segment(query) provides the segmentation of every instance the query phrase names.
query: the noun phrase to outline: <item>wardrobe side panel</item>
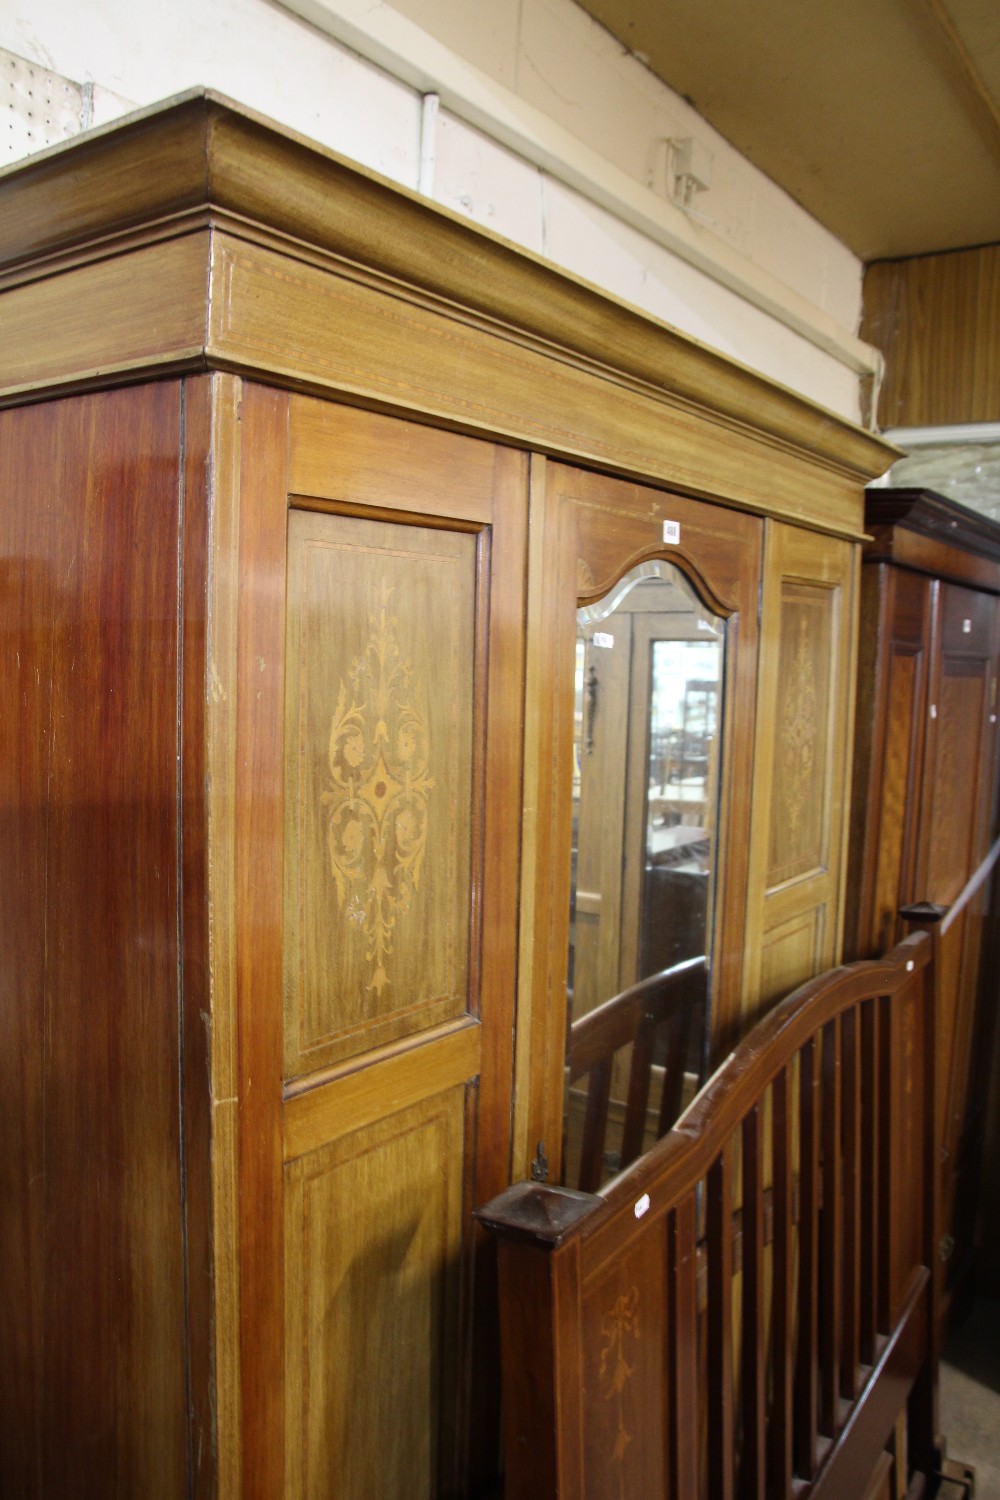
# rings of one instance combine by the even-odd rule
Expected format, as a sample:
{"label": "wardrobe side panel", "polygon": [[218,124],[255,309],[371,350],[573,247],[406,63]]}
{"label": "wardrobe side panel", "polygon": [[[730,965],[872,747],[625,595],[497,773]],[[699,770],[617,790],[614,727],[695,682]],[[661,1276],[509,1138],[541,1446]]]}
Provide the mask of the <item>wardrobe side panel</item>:
{"label": "wardrobe side panel", "polygon": [[178,1043],[178,570],[180,387],[160,383],[3,412],[0,416],[0,616],[2,632],[0,883],[0,1172],[0,1492],[30,1500],[65,1496],[180,1498],[187,1493],[184,1281]]}

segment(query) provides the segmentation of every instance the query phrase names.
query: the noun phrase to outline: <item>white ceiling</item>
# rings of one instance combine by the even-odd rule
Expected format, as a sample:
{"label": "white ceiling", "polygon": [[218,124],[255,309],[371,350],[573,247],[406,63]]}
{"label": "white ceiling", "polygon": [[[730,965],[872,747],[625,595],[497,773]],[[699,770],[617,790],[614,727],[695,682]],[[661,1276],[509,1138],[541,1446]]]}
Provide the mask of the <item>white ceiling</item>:
{"label": "white ceiling", "polygon": [[1000,241],[1000,0],[579,0],[582,5],[729,140],[864,260],[909,255]]}

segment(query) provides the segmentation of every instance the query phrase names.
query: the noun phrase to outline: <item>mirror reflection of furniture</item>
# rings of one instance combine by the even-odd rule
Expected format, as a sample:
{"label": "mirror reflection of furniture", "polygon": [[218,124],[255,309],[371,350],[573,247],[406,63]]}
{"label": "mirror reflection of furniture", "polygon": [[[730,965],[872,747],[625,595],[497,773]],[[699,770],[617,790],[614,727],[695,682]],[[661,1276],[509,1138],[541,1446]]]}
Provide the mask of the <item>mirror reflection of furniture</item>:
{"label": "mirror reflection of furniture", "polygon": [[[570,1028],[566,1079],[570,1095],[565,1181],[583,1191],[596,1191],[603,1181],[632,1162],[670,1128],[701,1081],[690,1069],[692,1058],[700,1059],[703,1051],[707,972],[704,958],[698,956],[645,979],[576,1020]],[[613,1111],[611,1093],[616,1057],[629,1053],[627,1089],[623,1104]],[[586,1101],[573,1087],[586,1077]]]}
{"label": "mirror reflection of furniture", "polygon": [[[657,1033],[634,998],[646,980],[696,958],[702,966],[697,1025],[686,1026],[677,1078],[662,1093],[661,1127],[668,1128],[679,1109],[683,1073],[696,1081],[702,1074],[711,898],[712,841],[718,786],[718,714],[725,622],[710,614],[678,567],[661,559],[632,568],[599,600],[578,612],[573,798],[574,802],[569,988],[570,1072],[565,1129],[567,1161],[593,1157],[584,1174],[589,1182],[605,1153],[604,1138],[610,1118],[641,1151],[647,1127],[625,1124],[644,1069],[647,1095],[653,1054],[642,1055]],[[591,1080],[588,1104],[575,1084],[589,1070],[572,1062],[582,1021],[597,1013],[614,1017],[615,1042]],[[642,1043],[621,1029],[626,1015],[647,1027]],[[661,1041],[656,1050],[657,1077],[668,1062],[669,1046]],[[612,1170],[627,1150],[606,1152]],[[611,1035],[599,1027],[584,1037]]]}

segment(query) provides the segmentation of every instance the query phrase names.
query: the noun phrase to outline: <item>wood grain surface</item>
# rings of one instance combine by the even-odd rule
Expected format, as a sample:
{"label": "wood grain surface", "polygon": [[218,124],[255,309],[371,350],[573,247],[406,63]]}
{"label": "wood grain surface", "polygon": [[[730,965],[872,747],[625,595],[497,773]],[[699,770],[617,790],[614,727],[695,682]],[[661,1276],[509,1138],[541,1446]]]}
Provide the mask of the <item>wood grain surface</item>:
{"label": "wood grain surface", "polygon": [[294,510],[289,519],[286,695],[285,1075],[291,1077],[459,1016],[468,1006],[468,975],[477,541],[473,534]]}
{"label": "wood grain surface", "polygon": [[858,558],[849,544],[821,540],[805,531],[768,522],[765,550],[761,650],[757,711],[759,724],[772,726],[772,732],[758,738],[754,769],[754,814],[748,873],[748,932],[743,999],[744,1025],[780,994],[836,961],[840,953],[853,723],[853,674],[857,625],[855,599]]}
{"label": "wood grain surface", "polygon": [[288,396],[244,383],[240,405],[241,483],[236,585],[237,624],[235,667],[234,822],[234,970],[237,1040],[237,1096],[239,1100],[239,1255],[242,1494],[248,1500],[279,1495],[283,1481],[284,1265],[282,1151],[282,913],[284,817],[283,792],[284,583],[286,564],[286,494]]}
{"label": "wood grain surface", "polygon": [[926,1437],[937,1358],[933,1329],[934,1183],[935,993],[932,939],[920,933],[882,960],[833,969],[786,998],[735,1048],[671,1133],[593,1196],[538,1183],[518,1183],[482,1211],[482,1221],[499,1237],[504,1305],[507,1493],[513,1497],[656,1494],[684,1500],[693,1494],[791,1496],[808,1483],[824,1497],[866,1493],[912,1396],[905,1439],[925,1475],[934,1461]]}
{"label": "wood grain surface", "polygon": [[[494,1475],[498,1417],[494,1371],[496,1315],[489,1245],[477,1255],[468,1212],[509,1180],[523,652],[526,461],[515,452],[382,416],[298,398],[291,409],[286,734],[286,937],[285,1176],[287,1493],[327,1493],[334,1453],[345,1495],[366,1495],[375,1462],[386,1495],[473,1493]],[[319,1243],[338,1245],[337,1258],[315,1252]],[[305,999],[304,975],[319,998]]]}
{"label": "wood grain surface", "polygon": [[[213,1136],[211,1031],[204,1018],[211,1014],[209,884],[205,760],[208,677],[209,601],[208,576],[211,551],[213,399],[213,377],[201,376],[185,381],[182,390],[182,488],[181,492],[179,609],[181,668],[178,684],[179,704],[180,911],[179,915],[184,1193],[184,1247],[186,1262],[190,1484],[193,1497],[209,1500],[218,1493],[217,1378],[214,1295],[218,1283],[213,1220]],[[217,1153],[214,1166],[220,1167],[225,1155]]]}
{"label": "wood grain surface", "polygon": [[925,901],[948,913],[938,937],[937,1084],[941,1154],[932,1174],[941,1199],[935,1274],[941,1279],[941,1314],[971,1285],[984,1113],[995,1027],[988,985],[992,947],[989,884],[963,904],[962,895],[988,849],[995,819],[998,662],[1000,651],[996,526],[924,491],[871,491],[866,508],[873,534],[865,549],[851,897],[857,904],[853,953],[876,952],[906,926],[899,912]]}
{"label": "wood grain surface", "polygon": [[886,373],[879,400],[878,419],[881,427],[910,426],[997,421],[1000,417],[1000,359],[995,332],[1000,316],[1000,245],[989,245],[972,249],[869,264],[865,272],[861,336],[880,348],[886,359]]}
{"label": "wood grain surface", "polygon": [[0,1094],[3,1121],[0,1334],[0,1491],[16,1496],[178,1496],[187,1485],[185,1268],[183,1263],[178,970],[178,543],[180,388],[165,384],[3,414],[0,418],[0,550],[2,554],[3,714],[2,920]]}
{"label": "wood grain surface", "polygon": [[389,1500],[432,1500],[458,1492],[460,1447],[454,1396],[459,1355],[459,1297],[463,1265],[464,1086],[458,1086],[356,1132],[349,1132],[288,1166],[285,1189],[288,1266],[287,1462],[285,1494],[298,1500],[321,1500],[332,1493],[362,1497],[376,1489]]}
{"label": "wood grain surface", "polygon": [[[529,1169],[540,1141],[557,1167],[562,1129],[573,643],[577,603],[597,597],[637,561],[665,555],[728,626],[720,875],[713,929],[713,1051],[724,1053],[761,993],[825,962],[837,938],[855,543],[862,530],[861,482],[892,457],[880,441],[504,243],[222,100],[201,91],[3,175],[0,188],[0,501],[4,800],[0,1067],[4,1153],[0,1319],[0,1491],[25,1498],[328,1493],[368,1499],[375,1464],[384,1494],[475,1494],[495,1481],[498,1419],[494,1253],[471,1211]],[[819,730],[806,747],[808,792],[797,822],[778,796],[793,784],[772,749],[802,640]],[[655,1251],[687,1286],[695,1224],[688,1206],[665,1229]],[[741,1378],[725,1365],[723,1322],[710,1355],[731,1448]],[[697,1329],[668,1287],[659,1299],[679,1330],[673,1381],[696,1360]],[[716,1202],[765,1191],[735,1149],[718,1170]],[[614,1393],[601,1415],[624,1443],[631,1419]],[[934,857],[951,870],[961,836],[957,823]],[[972,681],[963,667],[942,689],[964,702]],[[636,1459],[639,1487],[655,1484],[660,1460]],[[959,752],[942,737],[935,762],[947,769]],[[664,544],[664,521],[680,523],[681,544]],[[375,844],[359,844],[362,804]],[[759,1235],[744,1262],[761,1270]]]}

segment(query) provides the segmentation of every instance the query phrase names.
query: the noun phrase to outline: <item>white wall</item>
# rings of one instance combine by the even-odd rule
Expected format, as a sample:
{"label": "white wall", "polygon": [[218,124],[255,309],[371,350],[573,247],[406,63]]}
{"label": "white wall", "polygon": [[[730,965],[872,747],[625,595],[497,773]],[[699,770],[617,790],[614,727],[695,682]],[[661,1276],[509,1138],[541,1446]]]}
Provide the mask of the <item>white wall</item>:
{"label": "white wall", "polygon": [[[436,200],[852,419],[859,413],[858,349],[862,264],[741,156],[571,0],[395,0],[395,7],[361,4],[351,39],[392,22],[413,55],[438,42],[467,63],[476,94],[503,113],[520,109],[555,132],[544,169],[443,106],[438,117],[431,191]],[[421,99],[410,65],[379,67],[271,0],[5,0],[0,15],[0,87],[0,112],[7,103],[7,133],[0,136],[0,162],[72,131],[198,84],[214,87],[411,188],[419,184]],[[646,188],[666,137],[693,136],[712,153],[711,186],[695,198],[693,222]],[[619,181],[643,206],[631,224],[588,185],[588,162],[596,175]],[[336,28],[337,11],[351,11],[351,0],[288,0]],[[25,111],[47,93],[49,126],[34,113],[26,130]],[[758,282],[764,285],[775,317],[752,301]],[[551,158],[561,147],[575,169],[568,177]]]}

